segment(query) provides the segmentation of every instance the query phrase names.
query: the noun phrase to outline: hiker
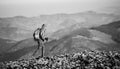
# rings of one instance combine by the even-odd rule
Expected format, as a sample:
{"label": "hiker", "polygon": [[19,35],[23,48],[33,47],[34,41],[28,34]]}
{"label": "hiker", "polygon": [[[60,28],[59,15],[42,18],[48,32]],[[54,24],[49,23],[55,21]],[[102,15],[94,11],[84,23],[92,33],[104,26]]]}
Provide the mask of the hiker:
{"label": "hiker", "polygon": [[42,54],[41,55],[43,58],[43,52],[44,42],[49,40],[47,39],[49,38],[45,37],[45,24],[43,24],[41,28],[37,28],[34,32],[33,34],[34,40],[38,43],[38,47],[37,50],[32,54],[35,55],[35,54],[39,49],[41,45],[41,50],[42,48],[41,52]]}

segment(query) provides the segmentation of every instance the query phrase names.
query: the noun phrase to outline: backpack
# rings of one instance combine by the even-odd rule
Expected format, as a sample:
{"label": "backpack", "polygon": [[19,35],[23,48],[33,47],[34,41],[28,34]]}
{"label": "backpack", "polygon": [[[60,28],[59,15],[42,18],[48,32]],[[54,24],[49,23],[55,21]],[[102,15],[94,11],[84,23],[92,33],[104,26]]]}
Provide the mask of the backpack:
{"label": "backpack", "polygon": [[35,31],[35,36],[34,34],[35,39],[39,39],[40,34],[39,36],[40,32],[40,30],[36,30],[38,31]]}
{"label": "backpack", "polygon": [[42,30],[41,29],[37,29],[34,33],[33,36],[35,40],[40,40],[40,38],[43,42],[44,41],[42,33]]}

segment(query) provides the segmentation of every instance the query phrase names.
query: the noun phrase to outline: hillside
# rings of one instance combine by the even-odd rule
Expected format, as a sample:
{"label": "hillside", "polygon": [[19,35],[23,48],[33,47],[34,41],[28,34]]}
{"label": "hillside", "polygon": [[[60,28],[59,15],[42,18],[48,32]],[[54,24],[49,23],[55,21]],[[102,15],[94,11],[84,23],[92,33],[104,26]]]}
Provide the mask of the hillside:
{"label": "hillside", "polygon": [[7,50],[11,47],[16,43],[18,43],[16,41],[5,39],[0,38],[0,54],[6,52],[7,52]]}
{"label": "hillside", "polygon": [[93,27],[90,29],[94,29],[105,33],[111,35],[113,40],[119,43],[120,43],[120,21],[114,21],[116,22],[112,22],[108,24],[99,26],[100,27]]}
{"label": "hillside", "polygon": [[53,55],[55,56],[42,57],[38,56],[40,57],[34,57],[27,59],[21,59],[13,61],[2,63],[0,63],[0,68],[3,69],[16,69],[14,68],[23,69],[25,68],[30,69],[37,69],[35,68],[40,69],[119,69],[120,67],[120,54],[118,52],[108,51],[110,52],[102,51],[88,51],[86,50],[84,51],[71,54]]}
{"label": "hillside", "polygon": [[[63,35],[63,36],[58,39],[54,39],[46,43],[45,44],[45,56],[49,56],[67,53],[71,53],[80,52],[86,50],[102,50],[111,51],[109,50],[113,51],[117,51],[119,52],[120,47],[115,43],[114,42],[110,37],[110,35],[104,34],[103,33],[98,31],[94,32],[92,32],[96,30],[82,28],[78,28],[80,29],[77,29],[73,31],[68,34]],[[4,61],[15,60],[21,58],[26,58],[33,57],[31,56],[37,47],[36,44],[38,43],[34,42],[33,38],[29,38],[31,39],[26,39],[19,42],[15,44],[9,49],[7,53],[2,54],[2,56],[0,58],[1,60],[0,61]],[[92,38],[97,34],[97,33],[102,36],[96,36],[97,40]],[[40,52],[39,50],[35,56],[38,57],[36,56],[40,55]],[[107,43],[106,41],[107,39]]]}

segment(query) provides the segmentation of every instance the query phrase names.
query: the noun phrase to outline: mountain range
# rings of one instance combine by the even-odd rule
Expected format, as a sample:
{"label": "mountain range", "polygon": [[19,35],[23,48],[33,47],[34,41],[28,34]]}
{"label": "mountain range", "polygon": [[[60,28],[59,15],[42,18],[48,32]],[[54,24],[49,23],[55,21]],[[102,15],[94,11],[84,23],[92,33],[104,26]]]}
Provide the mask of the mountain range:
{"label": "mountain range", "polygon": [[[36,28],[41,26],[43,23],[47,25],[46,29],[46,35],[48,36],[49,40],[49,41],[45,43],[45,56],[49,56],[61,54],[77,52],[87,50],[97,50],[114,51],[118,51],[119,53],[120,46],[119,48],[120,38],[120,17],[112,14],[97,13],[92,11],[88,11],[88,12],[79,13],[71,14],[58,14],[48,15],[44,15],[33,17],[28,17],[20,16],[5,18],[0,18],[0,37],[2,42],[0,44],[2,44],[2,51],[0,51],[1,55],[0,56],[0,62],[5,61],[14,60],[22,58],[27,58],[31,57],[32,53],[36,50],[37,46],[37,43],[33,40],[32,35],[32,34]],[[36,53],[35,57],[39,56],[40,54],[40,50]]]}

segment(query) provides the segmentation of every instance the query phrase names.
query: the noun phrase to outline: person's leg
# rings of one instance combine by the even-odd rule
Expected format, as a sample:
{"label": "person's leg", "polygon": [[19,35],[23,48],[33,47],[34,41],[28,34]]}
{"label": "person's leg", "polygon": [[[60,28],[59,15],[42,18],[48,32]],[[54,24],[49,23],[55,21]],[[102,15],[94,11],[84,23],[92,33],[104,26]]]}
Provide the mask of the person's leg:
{"label": "person's leg", "polygon": [[38,50],[40,47],[40,51],[41,55],[37,58],[42,58],[44,54],[43,49],[43,47],[42,40],[39,41],[39,45]]}
{"label": "person's leg", "polygon": [[40,41],[38,39],[38,51],[40,47]]}
{"label": "person's leg", "polygon": [[44,45],[45,44],[41,43],[41,57],[44,57]]}

